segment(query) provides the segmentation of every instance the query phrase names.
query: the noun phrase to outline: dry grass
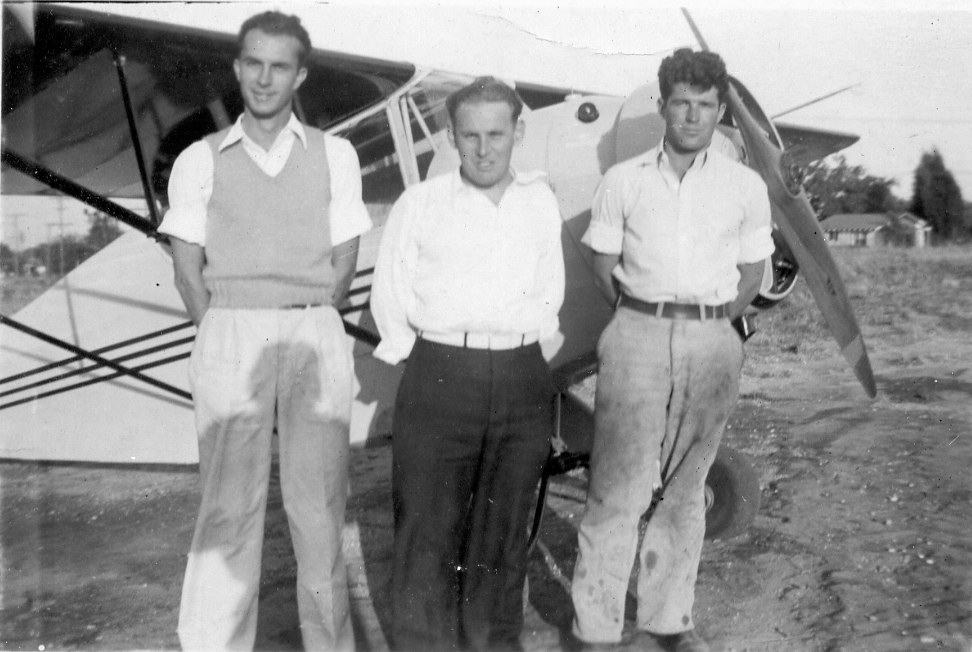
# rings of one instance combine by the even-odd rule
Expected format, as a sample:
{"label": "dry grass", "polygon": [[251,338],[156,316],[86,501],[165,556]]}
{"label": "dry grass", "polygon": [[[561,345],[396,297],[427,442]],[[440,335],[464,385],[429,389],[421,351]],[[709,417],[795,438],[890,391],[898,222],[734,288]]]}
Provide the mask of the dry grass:
{"label": "dry grass", "polygon": [[[835,248],[833,252],[850,297],[858,323],[870,348],[898,346],[915,341],[932,330],[941,331],[972,332],[972,245],[952,246],[917,249],[881,248],[877,249]],[[829,331],[802,278],[794,291],[784,302],[758,316],[758,331],[747,346],[747,354],[756,358],[777,356],[781,354],[813,355],[825,347],[833,346]]]}

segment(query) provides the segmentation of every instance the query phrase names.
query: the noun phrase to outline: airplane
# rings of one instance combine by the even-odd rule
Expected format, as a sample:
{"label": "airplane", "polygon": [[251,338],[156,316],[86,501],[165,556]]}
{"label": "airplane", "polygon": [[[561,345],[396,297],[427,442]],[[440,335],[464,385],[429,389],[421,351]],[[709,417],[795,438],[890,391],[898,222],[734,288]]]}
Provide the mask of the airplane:
{"label": "airplane", "polygon": [[[3,194],[64,194],[129,226],[130,230],[75,269],[15,315],[0,315],[0,459],[43,460],[116,464],[196,464],[196,438],[186,377],[194,330],[172,281],[172,262],[165,238],[155,231],[166,208],[167,179],[174,159],[190,143],[229,124],[243,108],[230,66],[237,53],[235,35],[69,6],[3,4]],[[368,306],[370,281],[385,218],[404,188],[455,167],[458,161],[447,140],[446,95],[472,80],[473,76],[316,48],[308,55],[308,76],[294,103],[300,120],[351,141],[360,156],[364,197],[375,226],[362,238],[357,270],[348,302],[340,310],[354,347],[357,388],[352,418],[352,445],[369,445],[388,436],[401,365],[392,368],[370,356],[379,339]],[[516,81],[516,89],[525,103],[526,136],[514,155],[515,167],[544,169],[561,207],[567,284],[560,331],[543,349],[560,388],[553,453],[543,480],[586,464],[592,428],[591,411],[570,390],[596,371],[594,344],[613,311],[594,286],[590,251],[579,242],[589,222],[592,193],[607,168],[658,143],[665,125],[656,112],[657,83],[644,84],[626,97]],[[737,327],[745,338],[751,331],[751,315],[786,298],[801,272],[840,346],[869,397],[876,392],[867,352],[841,280],[806,196],[789,171],[854,143],[857,136],[772,122],[739,80],[734,79],[728,107],[714,144],[756,169],[768,183],[772,202],[776,251],[767,265],[759,295]],[[709,536],[740,532],[754,516],[760,490],[749,460],[724,446],[708,479]],[[121,198],[143,198],[144,216],[122,206]],[[542,517],[543,489],[536,516]]]}

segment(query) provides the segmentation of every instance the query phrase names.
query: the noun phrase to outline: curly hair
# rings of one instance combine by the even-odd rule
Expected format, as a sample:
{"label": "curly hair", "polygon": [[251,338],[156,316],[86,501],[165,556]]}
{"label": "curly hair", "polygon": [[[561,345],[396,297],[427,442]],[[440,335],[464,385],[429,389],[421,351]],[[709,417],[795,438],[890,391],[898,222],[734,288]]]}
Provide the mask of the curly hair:
{"label": "curly hair", "polygon": [[455,116],[460,105],[467,102],[505,102],[510,106],[514,124],[519,118],[524,104],[513,88],[501,81],[491,76],[483,76],[477,78],[469,84],[453,92],[446,100],[446,105],[450,119],[455,125]]}
{"label": "curly hair", "polygon": [[671,93],[673,86],[678,83],[686,83],[694,87],[705,89],[716,87],[720,103],[725,101],[729,85],[729,78],[724,61],[718,54],[711,52],[695,52],[688,48],[681,48],[662,61],[658,71],[658,77],[662,100],[667,99]]}
{"label": "curly hair", "polygon": [[257,29],[269,35],[286,35],[295,37],[300,45],[298,56],[299,65],[303,66],[307,56],[311,49],[311,42],[308,32],[301,24],[299,17],[285,14],[279,11],[266,11],[250,17],[242,25],[237,37],[238,51],[242,52],[245,37],[249,31]]}

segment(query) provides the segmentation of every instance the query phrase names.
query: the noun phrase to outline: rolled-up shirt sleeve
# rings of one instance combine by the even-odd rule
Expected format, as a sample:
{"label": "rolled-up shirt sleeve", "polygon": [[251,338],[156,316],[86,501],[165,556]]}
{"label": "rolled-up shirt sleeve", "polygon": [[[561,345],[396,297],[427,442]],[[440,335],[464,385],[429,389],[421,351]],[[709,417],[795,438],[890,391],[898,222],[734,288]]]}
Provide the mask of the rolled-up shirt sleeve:
{"label": "rolled-up shirt sleeve", "polygon": [[176,159],[173,165],[168,184],[168,198],[170,207],[158,229],[160,233],[172,236],[189,243],[205,246],[207,206],[212,193],[213,169],[213,158],[209,145],[204,141],[197,141],[185,149]]}
{"label": "rolled-up shirt sleeve", "polygon": [[624,234],[624,219],[623,184],[616,168],[611,168],[597,187],[592,204],[590,224],[581,241],[596,252],[604,254],[621,254]]}
{"label": "rolled-up shirt sleeve", "polygon": [[771,210],[766,184],[754,174],[751,178],[751,185],[748,189],[743,222],[740,228],[739,258],[737,263],[744,264],[759,262],[770,256],[776,248],[772,238],[772,223]]}
{"label": "rolled-up shirt sleeve", "polygon": [[364,234],[372,228],[372,222],[362,198],[362,183],[358,156],[353,146],[347,140],[331,136],[326,136],[326,149],[331,178],[330,224],[332,245],[337,245]]}

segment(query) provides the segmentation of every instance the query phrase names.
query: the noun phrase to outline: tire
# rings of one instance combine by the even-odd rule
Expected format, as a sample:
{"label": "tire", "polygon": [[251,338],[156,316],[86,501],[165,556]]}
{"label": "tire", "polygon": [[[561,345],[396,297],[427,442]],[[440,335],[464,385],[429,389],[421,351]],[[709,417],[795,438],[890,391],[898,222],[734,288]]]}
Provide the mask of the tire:
{"label": "tire", "polygon": [[750,304],[756,308],[765,309],[772,307],[788,296],[794,289],[799,273],[799,266],[789,247],[775,228],[772,233],[775,249],[767,263],[764,275],[770,275],[768,285],[761,287],[757,295]]}
{"label": "tire", "polygon": [[752,524],[759,507],[760,497],[759,481],[753,465],[748,456],[727,447],[720,447],[715,460],[707,475],[705,488],[706,500],[706,539],[728,539],[744,533]]}

